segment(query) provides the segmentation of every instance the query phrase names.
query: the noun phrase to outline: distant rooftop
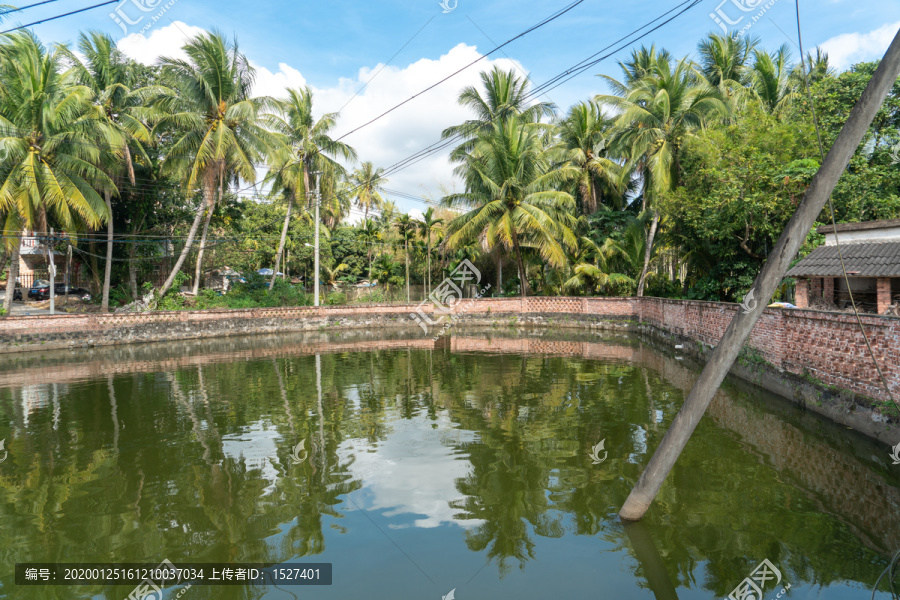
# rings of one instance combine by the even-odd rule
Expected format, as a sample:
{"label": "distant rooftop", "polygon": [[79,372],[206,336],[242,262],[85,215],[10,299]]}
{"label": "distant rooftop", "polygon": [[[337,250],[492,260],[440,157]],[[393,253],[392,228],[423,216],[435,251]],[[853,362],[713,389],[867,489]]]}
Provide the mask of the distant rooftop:
{"label": "distant rooftop", "polygon": [[[900,277],[900,242],[843,243],[840,247],[848,275],[852,277]],[[788,271],[787,275],[793,277],[839,277],[844,275],[838,253],[838,245],[823,245],[815,250]],[[862,223],[858,225],[869,225],[869,223]],[[900,220],[893,221],[900,225]]]}
{"label": "distant rooftop", "polygon": [[825,246],[836,245],[838,239],[842,245],[870,243],[900,242],[900,219],[883,220],[858,223],[846,223],[834,225],[821,225],[816,231],[820,234],[825,235]]}

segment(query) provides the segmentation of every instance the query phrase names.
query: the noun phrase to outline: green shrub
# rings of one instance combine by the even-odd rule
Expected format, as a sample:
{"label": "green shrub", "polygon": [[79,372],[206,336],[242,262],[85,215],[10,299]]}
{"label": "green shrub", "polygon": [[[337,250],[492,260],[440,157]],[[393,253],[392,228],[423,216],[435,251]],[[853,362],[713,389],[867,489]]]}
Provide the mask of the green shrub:
{"label": "green shrub", "polygon": [[325,300],[325,305],[330,306],[340,305],[347,304],[347,299],[346,294],[342,292],[334,293],[328,295]]}
{"label": "green shrub", "polygon": [[378,289],[370,292],[364,296],[359,297],[356,302],[361,303],[382,303],[386,301],[385,293],[382,290]]}

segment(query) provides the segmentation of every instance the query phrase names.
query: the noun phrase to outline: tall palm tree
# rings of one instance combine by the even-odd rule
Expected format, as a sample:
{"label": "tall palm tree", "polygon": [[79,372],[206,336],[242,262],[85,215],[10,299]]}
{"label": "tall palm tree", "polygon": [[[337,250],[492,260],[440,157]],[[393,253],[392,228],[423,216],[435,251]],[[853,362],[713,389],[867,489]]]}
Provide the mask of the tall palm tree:
{"label": "tall palm tree", "polygon": [[286,190],[288,203],[273,274],[268,289],[272,289],[279,267],[280,257],[284,248],[293,205],[299,195],[311,193],[311,173],[318,171],[333,177],[343,177],[345,173],[343,167],[333,159],[338,157],[347,160],[356,160],[356,151],[345,143],[334,140],[329,134],[337,124],[338,113],[326,113],[317,120],[313,117],[313,95],[309,87],[288,90],[288,98],[277,103],[278,114],[267,115],[265,120],[267,125],[282,138],[272,153],[271,168],[275,178],[275,185]]}
{"label": "tall palm tree", "polygon": [[584,214],[595,213],[605,199],[616,208],[622,208],[624,201],[624,191],[628,177],[628,171],[607,156],[605,137],[611,130],[615,119],[605,116],[599,106],[593,101],[578,103],[571,108],[566,118],[560,121],[557,128],[565,159],[580,170],[575,182],[580,208]]}
{"label": "tall palm tree", "polygon": [[350,178],[351,183],[355,188],[356,205],[364,211],[364,220],[368,219],[368,213],[370,209],[380,207],[384,201],[381,195],[384,192],[383,187],[388,181],[384,174],[384,168],[375,168],[372,162],[362,162],[361,167],[354,171]]}
{"label": "tall palm tree", "polygon": [[401,214],[396,218],[395,223],[399,234],[404,243],[405,266],[406,272],[406,287],[407,303],[411,303],[410,294],[409,263],[409,241],[415,238],[418,228],[416,222],[407,214]]}
{"label": "tall palm tree", "polygon": [[[836,72],[834,68],[830,66],[828,54],[820,48],[816,48],[815,53],[809,52],[806,58],[805,65],[808,75],[809,85],[811,86],[826,78],[835,76]],[[804,82],[803,74],[801,70],[801,65],[797,64],[791,75],[792,79],[792,84],[795,89],[802,89]]]}
{"label": "tall palm tree", "polygon": [[435,228],[444,223],[443,219],[437,218],[433,207],[429,207],[423,214],[423,220],[416,222],[423,236],[427,241],[426,268],[426,286],[425,295],[427,298],[431,291],[431,258],[432,252],[431,235]]}
{"label": "tall palm tree", "polygon": [[[633,50],[630,57],[625,61],[619,61],[619,65],[624,77],[623,81],[625,85],[620,88],[613,88],[618,92],[619,89],[626,89],[642,79],[655,73],[659,62],[672,62],[673,58],[669,51],[665,49],[656,50],[655,44],[648,48],[643,46],[639,49]],[[609,83],[615,83],[615,81],[610,79]]]}
{"label": "tall palm tree", "polygon": [[367,251],[368,273],[368,278],[371,283],[372,277],[372,258],[375,245],[380,238],[381,231],[377,222],[372,219],[365,219],[359,226],[359,230],[358,234],[360,238],[366,245]]}
{"label": "tall palm tree", "polygon": [[451,153],[451,159],[457,162],[463,162],[466,155],[475,147],[475,140],[480,134],[490,133],[495,122],[515,117],[524,123],[535,123],[545,116],[553,116],[556,107],[550,102],[529,103],[529,89],[528,80],[517,76],[513,70],[505,71],[495,66],[491,71],[485,71],[480,74],[483,93],[473,86],[465,87],[457,98],[459,104],[472,110],[476,117],[459,125],[449,127],[442,132],[442,140],[457,136],[464,141]]}
{"label": "tall palm tree", "polygon": [[200,34],[182,47],[188,59],[165,58],[161,60],[163,76],[174,91],[160,100],[159,107],[164,114],[154,127],[154,133],[173,135],[175,140],[163,164],[164,172],[182,180],[186,193],[191,194],[199,187],[204,197],[199,204],[184,247],[172,271],[159,292],[161,297],[170,289],[191,248],[204,213],[206,217],[201,237],[194,283],[194,293],[198,291],[209,225],[217,203],[222,199],[226,185],[238,178],[251,183],[256,180],[255,164],[274,144],[271,134],[262,127],[261,112],[273,102],[267,98],[252,98],[250,93],[255,77],[255,71],[238,48],[237,41],[228,42],[217,32]]}
{"label": "tall palm tree", "polygon": [[353,198],[352,188],[346,177],[341,177],[333,175],[329,175],[326,168],[326,172],[323,176],[321,195],[323,215],[322,219],[326,228],[333,229],[343,221],[350,212]]}
{"label": "tall palm tree", "polygon": [[[142,144],[150,144],[150,132],[140,116],[148,114],[141,102],[158,90],[151,88],[132,89],[133,81],[126,56],[118,49],[110,36],[97,32],[81,33],[78,45],[79,50],[84,59],[84,63],[74,54],[64,49],[72,63],[79,82],[93,91],[93,103],[101,109],[100,117],[120,140],[119,146],[109,149],[111,161],[107,171],[120,188],[120,173],[125,171],[131,184],[135,185],[134,165],[132,148],[149,163],[148,158]],[[107,222],[107,250],[102,292],[101,311],[108,312],[113,248],[114,222],[110,217]],[[103,192],[108,213],[112,216],[111,189]]]}
{"label": "tall palm tree", "polygon": [[794,86],[794,81],[791,76],[790,50],[786,43],[773,54],[762,51],[754,51],[754,62],[751,77],[751,88],[766,112],[777,115],[786,109],[799,95]]}
{"label": "tall palm tree", "polygon": [[[73,234],[85,227],[98,228],[111,217],[98,191],[115,191],[113,182],[100,167],[102,151],[97,142],[108,142],[114,133],[103,126],[91,101],[91,89],[79,85],[63,68],[64,54],[58,49],[48,52],[32,33],[23,31],[9,36],[6,44],[0,45],[0,150],[5,159],[0,162],[0,215],[4,216],[4,230],[17,232],[26,229],[47,233],[51,220],[61,231]],[[18,264],[17,256],[20,240],[17,233],[8,245],[14,252],[4,307],[8,312],[12,301]],[[48,263],[53,259],[48,247]]]}
{"label": "tall palm tree", "polygon": [[576,240],[571,228],[574,222],[575,200],[571,195],[558,189],[560,184],[577,176],[578,170],[570,165],[553,166],[553,149],[545,146],[541,130],[533,124],[522,123],[513,116],[504,123],[494,122],[491,134],[482,134],[463,164],[466,188],[464,193],[452,194],[443,198],[446,205],[465,207],[470,210],[449,222],[446,243],[450,248],[457,248],[485,236],[489,248],[499,243],[512,252],[517,262],[523,298],[529,291],[522,251],[524,243],[534,247],[544,261],[552,267],[560,267],[566,263],[565,246],[574,247]]}
{"label": "tall palm tree", "polygon": [[657,60],[650,73],[629,85],[607,78],[613,88],[621,91],[619,96],[597,96],[597,101],[610,104],[621,111],[612,142],[639,170],[643,178],[643,208],[652,210],[652,216],[642,271],[638,281],[637,295],[642,296],[650,262],[650,250],[653,246],[660,218],[659,213],[653,209],[653,198],[672,190],[678,185],[680,152],[686,138],[701,130],[710,118],[727,116],[728,111],[716,89],[697,72],[689,61],[683,59],[673,66],[669,60]]}
{"label": "tall palm tree", "polygon": [[760,43],[759,37],[741,36],[736,33],[728,35],[720,35],[712,33],[698,44],[698,50],[700,58],[700,68],[710,85],[718,87],[729,82],[733,82],[740,86],[749,85],[751,69],[750,60],[754,51]]}

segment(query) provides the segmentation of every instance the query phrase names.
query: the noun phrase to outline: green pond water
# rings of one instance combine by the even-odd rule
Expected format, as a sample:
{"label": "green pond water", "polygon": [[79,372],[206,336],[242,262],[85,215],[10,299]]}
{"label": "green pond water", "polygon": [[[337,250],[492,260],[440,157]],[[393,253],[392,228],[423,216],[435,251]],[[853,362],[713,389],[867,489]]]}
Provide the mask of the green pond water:
{"label": "green pond water", "polygon": [[765,558],[780,571],[782,581],[767,581],[762,598],[772,600],[789,584],[786,598],[865,599],[900,542],[900,466],[892,466],[887,448],[750,386],[728,379],[700,424],[644,521],[626,527],[616,514],[681,405],[700,368],[648,339],[578,334],[456,333],[436,346],[419,333],[270,336],[21,355],[0,359],[0,435],[8,455],[0,465],[0,597],[126,599],[134,585],[15,586],[15,563],[59,562],[333,563],[333,585],[317,587],[216,586],[168,587],[164,599],[478,599],[617,598],[697,599],[726,598]]}

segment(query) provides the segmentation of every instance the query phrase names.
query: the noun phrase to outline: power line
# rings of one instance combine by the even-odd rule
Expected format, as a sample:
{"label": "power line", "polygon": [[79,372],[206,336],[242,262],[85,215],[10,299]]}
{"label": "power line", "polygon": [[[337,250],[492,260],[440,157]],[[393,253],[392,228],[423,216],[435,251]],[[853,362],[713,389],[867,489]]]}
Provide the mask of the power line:
{"label": "power line", "polygon": [[[525,101],[533,99],[563,84],[599,63],[671,22],[689,10],[700,4],[703,0],[686,0],[680,4],[665,12],[638,28],[630,32],[542,84],[532,89],[525,97]],[[440,140],[385,169],[385,176],[392,175],[421,161],[449,147],[475,133],[480,127],[493,123],[493,119],[476,123],[453,136]],[[630,39],[643,30],[649,28],[659,21],[664,19],[664,21],[642,33],[634,39]],[[601,56],[602,52],[611,51]]]}
{"label": "power line", "polygon": [[404,105],[425,93],[435,88],[481,61],[515,41],[553,21],[572,10],[586,0],[576,0],[568,6],[512,38],[454,72],[432,85],[413,95],[374,118],[339,137],[336,142],[372,124]]}
{"label": "power line", "polygon": [[3,16],[17,12],[23,11],[31,8],[59,1],[60,0],[43,0],[43,1],[24,6],[19,8],[14,7],[8,10],[0,11],[0,16]]}
{"label": "power line", "polygon": [[118,2],[120,0],[109,0],[84,8],[72,11],[59,15],[47,18],[0,32],[0,34],[4,34],[34,26],[40,24],[76,14]]}

